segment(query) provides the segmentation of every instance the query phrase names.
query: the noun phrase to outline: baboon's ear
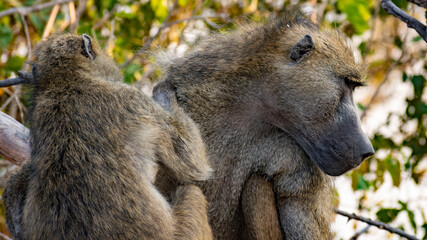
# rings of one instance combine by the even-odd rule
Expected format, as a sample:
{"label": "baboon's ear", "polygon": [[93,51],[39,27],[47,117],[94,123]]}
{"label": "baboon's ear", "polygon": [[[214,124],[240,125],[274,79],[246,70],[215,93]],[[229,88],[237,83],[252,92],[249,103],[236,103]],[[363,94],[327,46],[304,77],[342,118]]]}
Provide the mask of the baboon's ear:
{"label": "baboon's ear", "polygon": [[300,40],[298,42],[291,50],[290,57],[292,60],[296,61],[300,60],[303,56],[309,52],[314,49],[314,42],[312,38],[309,34],[307,34]]}
{"label": "baboon's ear", "polygon": [[92,49],[92,41],[89,35],[85,34],[82,34],[82,54],[87,57],[91,59],[92,60],[94,60],[96,56],[95,55]]}

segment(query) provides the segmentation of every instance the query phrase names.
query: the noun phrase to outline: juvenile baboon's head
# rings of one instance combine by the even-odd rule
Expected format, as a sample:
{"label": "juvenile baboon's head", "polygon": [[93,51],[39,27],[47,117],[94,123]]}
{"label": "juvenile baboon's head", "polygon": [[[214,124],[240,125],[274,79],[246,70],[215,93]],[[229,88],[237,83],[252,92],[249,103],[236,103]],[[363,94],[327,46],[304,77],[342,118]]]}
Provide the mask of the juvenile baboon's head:
{"label": "juvenile baboon's head", "polygon": [[97,77],[111,81],[119,81],[121,78],[120,71],[114,62],[88,35],[84,34],[80,36],[73,34],[61,34],[51,36],[45,41],[39,44],[35,50],[35,55],[33,61],[33,73],[40,84],[59,83],[64,83],[76,80],[79,73],[84,73],[89,75],[94,78]]}
{"label": "juvenile baboon's head", "polygon": [[[373,147],[363,132],[353,101],[353,92],[356,87],[363,85],[363,72],[361,68],[356,62],[351,48],[346,38],[338,31],[327,28],[320,28],[302,20],[302,23],[286,24],[278,28],[277,36],[272,40],[277,52],[270,63],[274,65],[273,70],[266,78],[268,82],[264,101],[269,112],[266,116],[265,120],[283,130],[292,136],[313,161],[326,173],[333,176],[340,175],[357,166],[366,158],[374,153]],[[279,19],[275,24],[281,24]]]}

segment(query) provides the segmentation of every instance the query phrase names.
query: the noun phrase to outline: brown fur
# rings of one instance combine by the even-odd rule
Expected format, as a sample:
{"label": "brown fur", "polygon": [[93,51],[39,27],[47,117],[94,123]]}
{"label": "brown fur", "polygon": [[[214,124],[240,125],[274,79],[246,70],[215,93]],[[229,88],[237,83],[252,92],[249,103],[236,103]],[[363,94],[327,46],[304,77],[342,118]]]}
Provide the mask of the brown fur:
{"label": "brown fur", "polygon": [[244,235],[244,239],[271,240],[278,240],[283,239],[278,216],[277,211],[275,196],[273,189],[272,183],[261,176],[257,175],[253,175],[246,182],[242,192],[241,200],[243,217],[245,221],[245,227],[240,235]]}
{"label": "brown fur", "polygon": [[165,111],[149,97],[121,82],[120,72],[117,66],[97,45],[93,45],[89,37],[65,34],[52,37],[38,46],[33,70],[32,97],[33,103],[29,119],[32,151],[31,160],[10,177],[3,196],[6,212],[8,229],[16,239],[212,239],[206,213],[207,204],[200,188],[190,185],[180,187],[174,195],[175,203],[172,207],[152,184],[157,162],[169,169],[180,184],[208,178],[211,170],[208,164],[200,134],[194,122],[176,106],[171,106],[171,112]]}
{"label": "brown fur", "polygon": [[[362,160],[373,153],[372,147],[361,129],[352,99],[352,90],[361,83],[363,74],[353,55],[345,37],[337,31],[326,28],[319,28],[301,16],[290,13],[282,17],[272,17],[264,24],[256,24],[240,27],[237,31],[212,37],[182,58],[172,60],[166,70],[165,80],[154,89],[154,96],[165,91],[174,91],[179,104],[200,127],[215,174],[214,178],[200,183],[210,205],[209,218],[215,239],[252,239],[274,233],[282,232],[285,239],[330,239],[331,201],[331,179],[328,175],[339,175],[360,164]],[[160,170],[156,184],[166,193],[175,187],[168,180],[166,171]],[[263,177],[251,179],[255,174]],[[270,216],[257,217],[265,213]],[[272,182],[270,186],[263,181]],[[270,196],[273,191],[275,200]],[[266,212],[261,206],[266,205]]]}

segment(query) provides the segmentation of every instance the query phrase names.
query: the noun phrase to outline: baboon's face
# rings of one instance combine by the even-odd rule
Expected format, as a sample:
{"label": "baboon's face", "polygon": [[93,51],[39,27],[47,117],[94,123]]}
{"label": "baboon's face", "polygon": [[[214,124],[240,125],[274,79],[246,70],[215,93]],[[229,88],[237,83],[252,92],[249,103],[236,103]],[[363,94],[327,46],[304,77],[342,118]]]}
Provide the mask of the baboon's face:
{"label": "baboon's face", "polygon": [[363,84],[361,80],[362,74],[354,59],[351,49],[342,41],[332,42],[324,41],[316,35],[310,36],[306,35],[293,47],[286,60],[277,60],[277,72],[273,74],[270,80],[274,82],[275,88],[270,89],[269,100],[275,106],[269,106],[273,113],[267,117],[267,122],[277,126],[293,137],[300,146],[307,154],[325,173],[335,176],[340,175],[357,166],[366,158],[372,155],[374,151],[370,142],[363,132],[352,98],[354,88]]}

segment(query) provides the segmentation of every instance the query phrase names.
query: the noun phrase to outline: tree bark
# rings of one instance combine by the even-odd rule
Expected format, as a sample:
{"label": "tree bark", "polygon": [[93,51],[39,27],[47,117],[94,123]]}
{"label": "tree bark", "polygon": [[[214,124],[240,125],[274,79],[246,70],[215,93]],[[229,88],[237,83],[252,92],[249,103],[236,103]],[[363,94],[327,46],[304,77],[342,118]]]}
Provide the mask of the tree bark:
{"label": "tree bark", "polygon": [[30,146],[29,129],[8,115],[0,111],[0,155],[14,164],[19,165],[27,161],[30,157]]}

